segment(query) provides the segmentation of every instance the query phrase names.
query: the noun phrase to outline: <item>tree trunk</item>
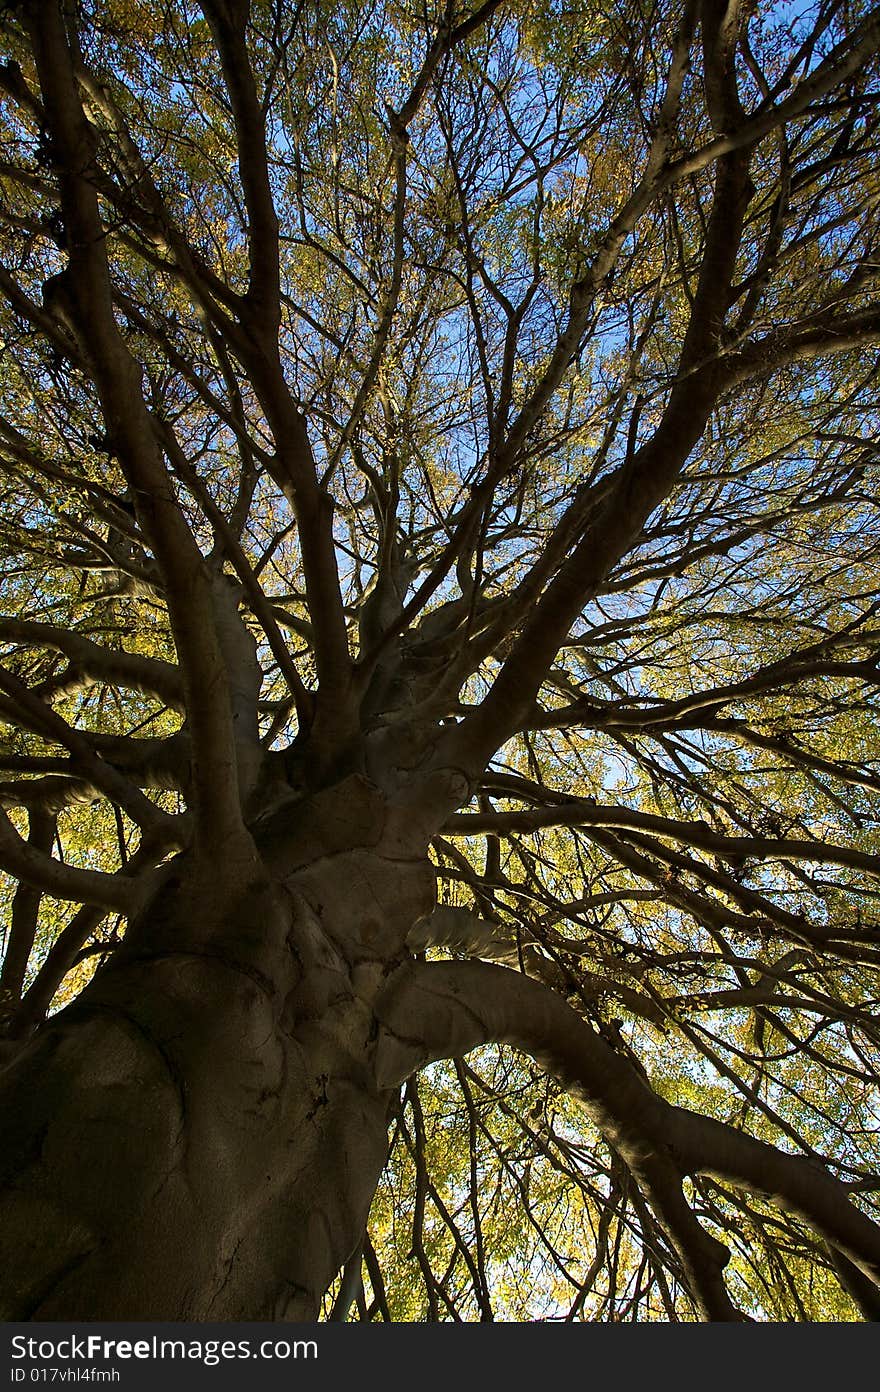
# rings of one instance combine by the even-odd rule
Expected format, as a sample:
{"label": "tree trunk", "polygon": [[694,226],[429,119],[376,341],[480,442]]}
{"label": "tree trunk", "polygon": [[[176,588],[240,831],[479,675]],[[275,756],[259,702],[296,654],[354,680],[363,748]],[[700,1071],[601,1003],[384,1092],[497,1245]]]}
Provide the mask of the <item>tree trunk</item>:
{"label": "tree trunk", "polygon": [[158,1319],[176,1320],[315,1319],[326,1288],[361,1239],[386,1153],[389,1094],[375,1083],[372,1058],[377,1031],[372,1005],[387,976],[402,959],[407,930],[433,903],[433,878],[427,860],[400,843],[382,795],[362,778],[351,778],[331,791],[289,805],[264,821],[248,856],[221,854],[210,868],[182,856],[157,872],[157,886],[113,959],[73,1004],[51,1020],[5,1069],[0,1082],[0,1111],[11,1120],[0,1161],[0,1315],[7,1320]]}

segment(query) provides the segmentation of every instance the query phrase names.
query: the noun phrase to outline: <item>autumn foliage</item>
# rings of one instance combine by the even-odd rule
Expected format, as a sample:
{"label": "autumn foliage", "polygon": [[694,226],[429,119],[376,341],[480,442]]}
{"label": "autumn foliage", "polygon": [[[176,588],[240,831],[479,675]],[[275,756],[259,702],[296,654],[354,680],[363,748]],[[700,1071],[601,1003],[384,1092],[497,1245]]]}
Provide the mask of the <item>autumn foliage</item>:
{"label": "autumn foliage", "polygon": [[859,0],[769,4],[721,0],[473,1],[293,0],[38,0],[5,6],[0,95],[0,887],[5,927],[0,1003],[0,1290],[5,1318],[764,1320],[876,1319],[880,1313],[878,1086],[880,515],[877,451],[880,322],[879,15]]}

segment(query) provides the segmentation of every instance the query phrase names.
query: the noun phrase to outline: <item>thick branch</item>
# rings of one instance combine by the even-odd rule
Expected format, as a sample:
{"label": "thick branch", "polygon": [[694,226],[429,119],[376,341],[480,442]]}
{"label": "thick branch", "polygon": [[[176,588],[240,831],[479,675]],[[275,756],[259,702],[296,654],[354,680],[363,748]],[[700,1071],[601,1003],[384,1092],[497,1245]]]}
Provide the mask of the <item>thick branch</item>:
{"label": "thick branch", "polygon": [[183,693],[180,672],[173,664],[139,654],[129,653],[122,649],[108,649],[75,630],[59,628],[55,625],[0,615],[0,639],[24,645],[45,647],[63,653],[85,676],[100,682],[115,684],[156,696],[167,705],[180,712],[183,708]]}
{"label": "thick branch", "polygon": [[[17,888],[13,900],[9,932],[0,979],[0,990],[9,992],[14,1001],[20,997],[35,937],[41,897],[38,887],[23,881]],[[27,845],[40,856],[49,858],[56,831],[56,817],[37,809],[29,812]]]}
{"label": "thick branch", "polygon": [[75,65],[61,11],[55,0],[42,0],[29,11],[33,49],[50,132],[69,250],[67,270],[56,279],[55,297],[90,364],[110,440],[127,479],[141,525],[151,544],[165,581],[170,617],[183,677],[193,754],[198,841],[216,848],[242,835],[232,721],[226,674],[214,630],[210,592],[201,554],[182,514],[156,443],[140,386],[141,370],[128,351],[115,320],[107,254],[107,241],[95,190],[94,131],[86,121],[77,91]]}
{"label": "thick branch", "polygon": [[594,1122],[647,1188],[664,1194],[674,1177],[700,1173],[717,1176],[761,1193],[800,1216],[875,1283],[880,1286],[880,1229],[851,1203],[843,1185],[809,1159],[780,1151],[716,1120],[667,1103],[656,1094],[645,1079],[554,992],[520,974],[486,963],[412,964],[400,970],[376,1006],[381,1027],[375,1055],[376,1074],[381,1087],[397,1086],[409,1073],[435,1059],[457,1057],[489,1042],[509,1043],[531,1055],[583,1103]]}
{"label": "thick branch", "polygon": [[0,715],[52,742],[58,743],[70,753],[77,773],[126,811],[138,825],[156,830],[161,829],[173,837],[177,820],[152,802],[118,770],[101,758],[88,736],[70,725],[10,672],[0,665],[0,689],[8,699],[0,709]]}
{"label": "thick branch", "polygon": [[14,877],[55,898],[99,905],[127,914],[135,908],[140,899],[140,889],[133,882],[118,875],[81,869],[65,865],[21,838],[4,810],[0,807],[0,867]]}
{"label": "thick branch", "polygon": [[598,804],[591,801],[567,799],[555,805],[523,811],[463,814],[453,814],[442,828],[444,834],[456,836],[490,833],[501,836],[517,833],[526,833],[553,826],[595,826],[609,829],[646,831],[733,859],[737,863],[746,859],[779,859],[841,865],[863,870],[880,879],[880,856],[820,841],[754,836],[728,836],[713,831],[706,823],[697,820],[685,822],[624,808]]}

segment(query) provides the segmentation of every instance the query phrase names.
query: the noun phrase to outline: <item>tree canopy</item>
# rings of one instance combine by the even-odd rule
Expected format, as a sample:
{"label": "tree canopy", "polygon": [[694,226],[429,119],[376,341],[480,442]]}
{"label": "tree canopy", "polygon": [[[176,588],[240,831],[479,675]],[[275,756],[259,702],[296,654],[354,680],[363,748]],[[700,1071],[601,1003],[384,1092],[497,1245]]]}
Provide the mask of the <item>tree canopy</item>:
{"label": "tree canopy", "polygon": [[[880,319],[880,16],[860,0],[594,0],[161,0],[34,0],[4,6],[0,175],[0,859],[5,935],[0,1007],[6,1073],[43,1087],[50,1039],[71,1038],[137,958],[128,933],[190,869],[216,922],[235,866],[282,864],[276,878],[319,919],[334,893],[347,896],[346,979],[369,1010],[370,1091],[386,1098],[387,1153],[366,1223],[339,1247],[345,1268],[320,1290],[322,1316],[365,1319],[810,1320],[880,1318],[880,1128],[878,1122],[880,503],[877,462]],[[78,1165],[136,1168],[137,1120],[109,1126],[85,1106],[62,1186],[75,1209]],[[383,939],[398,864],[431,863],[430,891],[400,889],[400,938]],[[14,1289],[12,1317],[44,1317],[45,1287],[29,1276]],[[311,891],[316,865],[343,853],[332,890]],[[25,1188],[21,1145],[1,1176],[13,1197]],[[239,915],[243,953],[263,930]],[[308,1049],[279,1006],[274,1027]],[[336,1074],[315,1070],[318,1108]],[[359,869],[381,841],[385,871]],[[83,1045],[82,1077],[102,1073]],[[322,1030],[340,997],[326,992]]]}

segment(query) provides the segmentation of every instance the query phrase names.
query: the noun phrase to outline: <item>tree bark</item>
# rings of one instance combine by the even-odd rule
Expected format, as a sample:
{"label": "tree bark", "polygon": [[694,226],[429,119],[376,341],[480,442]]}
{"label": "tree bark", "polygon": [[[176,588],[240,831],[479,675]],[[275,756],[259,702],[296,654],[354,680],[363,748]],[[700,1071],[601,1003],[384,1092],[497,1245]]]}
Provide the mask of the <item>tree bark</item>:
{"label": "tree bark", "polygon": [[262,822],[251,854],[205,864],[183,854],[158,871],[156,886],[121,947],[74,1004],[48,1022],[1,1074],[0,1109],[11,1121],[0,1160],[0,1312],[5,1320],[146,1319],[315,1319],[325,1290],[361,1240],[387,1149],[388,1090],[377,1085],[372,1061],[378,1030],[372,1004],[403,955],[406,931],[433,903],[433,877],[426,858],[403,845],[384,797],[364,778],[354,777],[313,798],[292,802]]}

